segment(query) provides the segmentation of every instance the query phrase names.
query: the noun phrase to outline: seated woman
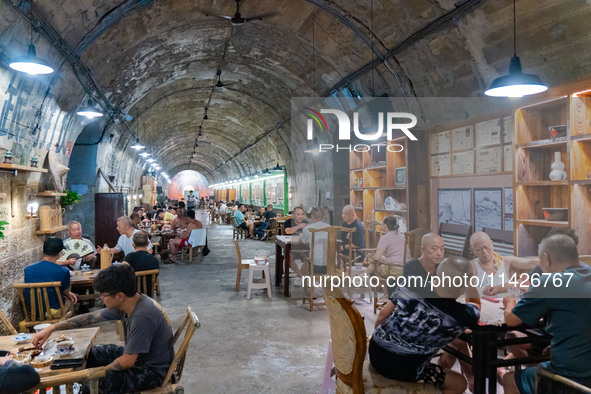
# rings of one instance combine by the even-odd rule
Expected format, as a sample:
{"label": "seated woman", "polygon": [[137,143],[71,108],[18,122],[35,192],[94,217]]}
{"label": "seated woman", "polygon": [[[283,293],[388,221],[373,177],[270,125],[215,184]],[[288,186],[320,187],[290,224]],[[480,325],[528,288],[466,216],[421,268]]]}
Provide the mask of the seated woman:
{"label": "seated woman", "polygon": [[[405,239],[403,235],[398,232],[399,226],[397,219],[393,216],[388,216],[382,221],[389,231],[381,237],[378,243],[376,251],[371,258],[373,261],[366,270],[366,274],[369,275],[375,272],[377,276],[387,277],[391,275],[401,274],[404,263],[403,259],[404,255],[404,249]],[[406,255],[410,258],[410,251],[407,245],[407,251]]]}

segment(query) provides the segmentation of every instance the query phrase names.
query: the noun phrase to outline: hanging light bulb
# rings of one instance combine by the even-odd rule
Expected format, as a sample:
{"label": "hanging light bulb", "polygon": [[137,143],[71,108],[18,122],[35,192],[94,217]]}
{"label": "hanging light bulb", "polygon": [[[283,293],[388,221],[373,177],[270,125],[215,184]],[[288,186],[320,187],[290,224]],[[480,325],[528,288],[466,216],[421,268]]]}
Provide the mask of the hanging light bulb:
{"label": "hanging light bulb", "polygon": [[205,109],[203,120],[207,120],[209,119],[207,113],[208,109],[206,106]]}
{"label": "hanging light bulb", "polygon": [[548,88],[537,75],[531,74],[523,74],[520,59],[516,53],[516,17],[515,0],[513,2],[513,28],[514,54],[510,61],[509,74],[496,78],[492,83],[488,90],[484,91],[486,95],[496,97],[521,97],[527,95],[540,93],[546,91]]}
{"label": "hanging light bulb", "polygon": [[90,98],[87,103],[87,106],[78,111],[77,114],[86,117],[90,119],[103,116],[103,113],[99,111],[96,107],[93,106],[93,102]]}
{"label": "hanging light bulb", "polygon": [[145,146],[141,145],[139,141],[139,138],[136,138],[136,140],[135,144],[131,146],[131,148],[139,151],[140,150],[145,148]]}
{"label": "hanging light bulb", "polygon": [[[151,155],[147,152],[144,152],[140,153],[140,156],[144,157],[144,158],[149,156]],[[149,160],[153,160],[152,159],[150,159],[146,161],[150,162],[149,161]]]}
{"label": "hanging light bulb", "polygon": [[45,60],[40,58],[36,56],[36,51],[35,46],[31,43],[28,48],[27,56],[18,58],[9,64],[11,68],[17,71],[27,73],[31,75],[37,75],[50,74],[54,72],[54,70]]}

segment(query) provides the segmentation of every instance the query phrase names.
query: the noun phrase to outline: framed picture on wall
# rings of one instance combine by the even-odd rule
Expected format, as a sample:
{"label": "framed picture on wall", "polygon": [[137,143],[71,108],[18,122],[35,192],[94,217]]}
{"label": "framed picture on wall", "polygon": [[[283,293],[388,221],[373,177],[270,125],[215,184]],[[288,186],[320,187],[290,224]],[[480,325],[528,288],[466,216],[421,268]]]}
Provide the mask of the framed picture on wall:
{"label": "framed picture on wall", "polygon": [[273,199],[272,198],[272,184],[269,182],[267,182],[266,185],[266,198],[269,200]]}
{"label": "framed picture on wall", "polygon": [[472,219],[472,208],[471,189],[438,189],[438,224],[447,223],[465,225],[471,225]]}
{"label": "framed picture on wall", "polygon": [[504,213],[505,215],[509,214],[512,215],[513,213],[513,189],[511,188],[504,188]]}
{"label": "framed picture on wall", "polygon": [[283,187],[283,182],[281,181],[279,182],[277,182],[276,186],[277,200],[278,202],[282,202],[284,198]]}
{"label": "framed picture on wall", "polygon": [[474,231],[482,231],[483,228],[498,229],[502,229],[503,224],[502,205],[502,188],[478,188],[474,190],[474,210],[475,214],[474,219]]}

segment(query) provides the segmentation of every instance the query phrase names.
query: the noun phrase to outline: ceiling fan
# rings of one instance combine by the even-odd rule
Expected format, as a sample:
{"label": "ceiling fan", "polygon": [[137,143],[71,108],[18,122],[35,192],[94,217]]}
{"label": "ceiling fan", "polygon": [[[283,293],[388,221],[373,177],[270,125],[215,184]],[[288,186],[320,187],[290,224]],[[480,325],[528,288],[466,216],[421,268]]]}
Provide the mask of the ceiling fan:
{"label": "ceiling fan", "polygon": [[261,19],[274,16],[278,14],[277,12],[270,12],[257,15],[247,18],[243,17],[240,12],[240,6],[241,0],[236,0],[236,12],[234,16],[210,15],[216,17],[226,19],[231,21],[232,25],[236,26],[241,25],[246,22],[249,22],[253,20],[263,20]]}
{"label": "ceiling fan", "polygon": [[219,88],[225,88],[236,84],[241,82],[241,80],[239,80],[235,82],[230,83],[226,83],[226,84],[221,81],[221,73],[222,73],[221,69],[218,68],[216,75],[217,80],[215,84],[214,83],[214,87]]}

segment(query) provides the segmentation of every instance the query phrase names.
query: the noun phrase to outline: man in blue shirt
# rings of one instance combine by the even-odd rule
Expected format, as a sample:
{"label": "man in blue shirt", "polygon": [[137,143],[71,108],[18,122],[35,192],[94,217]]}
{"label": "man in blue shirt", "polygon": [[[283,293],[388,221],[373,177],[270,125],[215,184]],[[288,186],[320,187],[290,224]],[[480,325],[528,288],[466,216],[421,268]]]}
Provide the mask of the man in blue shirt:
{"label": "man in blue shirt", "polygon": [[[39,262],[29,266],[24,269],[24,279],[25,283],[30,283],[53,282],[58,281],[62,284],[60,288],[62,294],[74,303],[78,302],[75,294],[71,292],[70,277],[70,272],[66,267],[61,265],[56,262],[61,256],[63,248],[63,240],[53,237],[48,239],[44,242],[43,249],[43,260]],[[54,289],[50,288],[48,291],[48,298],[51,309],[60,310],[60,304]],[[25,301],[29,304],[29,293],[25,291]],[[70,260],[65,260],[63,264],[71,264]]]}
{"label": "man in blue shirt", "polygon": [[245,221],[243,213],[246,211],[246,206],[243,204],[239,204],[238,208],[234,215],[234,220],[235,226],[246,230],[250,239],[254,238],[254,226],[253,222],[249,221]]}
{"label": "man in blue shirt", "polygon": [[[572,238],[562,234],[554,234],[546,237],[539,246],[539,260],[544,276],[532,276],[530,289],[518,303],[512,297],[504,299],[506,324],[511,327],[523,324],[534,326],[544,317],[546,324],[545,331],[552,335],[551,346],[551,360],[540,365],[551,372],[575,381],[586,386],[591,387],[591,311],[589,299],[591,295],[591,268],[579,264],[577,247]],[[507,373],[503,378],[504,393],[535,393],[536,366],[512,373]]]}

